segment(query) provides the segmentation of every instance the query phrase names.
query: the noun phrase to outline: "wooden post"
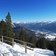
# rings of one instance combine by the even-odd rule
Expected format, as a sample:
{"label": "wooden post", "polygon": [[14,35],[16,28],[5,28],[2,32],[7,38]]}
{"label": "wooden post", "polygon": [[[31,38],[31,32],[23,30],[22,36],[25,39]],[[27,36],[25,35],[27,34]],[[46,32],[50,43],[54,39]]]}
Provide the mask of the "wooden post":
{"label": "wooden post", "polygon": [[3,41],[3,35],[2,37],[2,43]]}
{"label": "wooden post", "polygon": [[27,53],[27,43],[25,43],[25,53]]}
{"label": "wooden post", "polygon": [[12,46],[14,46],[14,38],[12,38]]}

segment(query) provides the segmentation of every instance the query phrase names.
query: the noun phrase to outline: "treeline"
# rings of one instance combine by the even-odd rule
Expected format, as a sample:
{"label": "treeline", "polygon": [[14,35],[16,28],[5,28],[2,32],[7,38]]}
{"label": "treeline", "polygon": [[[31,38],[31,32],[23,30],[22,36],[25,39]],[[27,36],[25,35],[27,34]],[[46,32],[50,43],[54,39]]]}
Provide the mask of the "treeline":
{"label": "treeline", "polygon": [[3,18],[0,22],[0,36],[7,36],[12,38],[14,33],[13,32],[13,28],[11,18],[9,11],[4,22]]}

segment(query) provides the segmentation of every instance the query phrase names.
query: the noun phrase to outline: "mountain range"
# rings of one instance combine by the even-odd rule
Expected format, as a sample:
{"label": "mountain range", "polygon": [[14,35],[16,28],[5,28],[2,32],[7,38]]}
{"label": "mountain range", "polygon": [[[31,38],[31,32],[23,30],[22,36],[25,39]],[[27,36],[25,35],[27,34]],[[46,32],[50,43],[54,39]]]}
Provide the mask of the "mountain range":
{"label": "mountain range", "polygon": [[20,25],[21,26],[25,28],[30,30],[37,31],[49,32],[56,33],[56,22],[38,22],[34,23],[14,23],[14,26],[17,27]]}

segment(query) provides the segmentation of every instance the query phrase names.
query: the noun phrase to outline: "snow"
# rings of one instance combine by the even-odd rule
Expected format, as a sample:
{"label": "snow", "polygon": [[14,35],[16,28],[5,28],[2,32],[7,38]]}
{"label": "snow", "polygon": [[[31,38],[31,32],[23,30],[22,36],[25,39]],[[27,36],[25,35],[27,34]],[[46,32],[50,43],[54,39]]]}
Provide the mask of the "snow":
{"label": "snow", "polygon": [[55,40],[56,36],[56,33],[50,33],[46,32],[36,31],[36,33],[35,33],[38,38],[40,32],[40,34],[44,34],[47,35],[43,37],[51,41],[54,40]]}
{"label": "snow", "polygon": [[54,40],[56,37],[53,35],[47,34],[45,38],[50,40]]}
{"label": "snow", "polygon": [[43,49],[35,48],[35,51],[36,55],[39,54],[38,56],[53,56],[53,52],[49,50],[45,49]]}
{"label": "snow", "polygon": [[25,53],[25,48],[22,46],[24,45],[18,44],[15,43],[13,47],[5,43],[0,42],[0,56],[54,56],[54,52],[46,49],[35,48],[32,50],[27,49],[27,53]]}

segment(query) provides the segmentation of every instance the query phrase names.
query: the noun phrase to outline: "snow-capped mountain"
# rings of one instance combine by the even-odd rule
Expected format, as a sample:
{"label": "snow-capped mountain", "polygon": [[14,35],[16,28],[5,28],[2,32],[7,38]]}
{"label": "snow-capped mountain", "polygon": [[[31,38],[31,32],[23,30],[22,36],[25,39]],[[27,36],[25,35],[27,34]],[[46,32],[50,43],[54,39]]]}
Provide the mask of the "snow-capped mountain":
{"label": "snow-capped mountain", "polygon": [[38,22],[34,23],[14,23],[14,25],[15,27],[20,25],[21,26],[31,30],[36,30],[37,32],[37,30],[45,32],[49,32],[56,33],[56,22]]}
{"label": "snow-capped mountain", "polygon": [[54,56],[54,52],[49,50],[45,49],[34,48],[33,50],[28,50],[27,48],[27,53],[25,53],[25,49],[21,44],[17,44],[15,43],[13,47],[5,43],[0,42],[0,56]]}

